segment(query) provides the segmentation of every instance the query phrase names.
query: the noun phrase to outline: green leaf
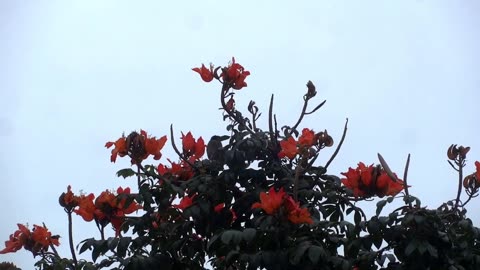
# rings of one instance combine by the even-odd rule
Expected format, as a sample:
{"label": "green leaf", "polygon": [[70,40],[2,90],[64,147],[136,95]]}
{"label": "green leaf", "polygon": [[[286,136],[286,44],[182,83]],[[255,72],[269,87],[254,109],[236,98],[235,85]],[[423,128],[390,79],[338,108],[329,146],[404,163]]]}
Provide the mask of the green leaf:
{"label": "green leaf", "polygon": [[234,260],[238,257],[239,253],[239,252],[235,250],[231,250],[227,255],[225,259],[227,264],[228,264],[232,263],[232,260]]}
{"label": "green leaf", "polygon": [[131,242],[132,238],[130,237],[121,237],[119,243],[117,247],[117,253],[119,257],[124,257],[126,256],[126,252]]}
{"label": "green leaf", "polygon": [[377,202],[376,207],[377,205],[376,213],[377,217],[379,215],[386,204],[387,202],[387,200],[381,200]]}
{"label": "green leaf", "polygon": [[80,247],[79,254],[80,254],[84,252],[88,249],[91,249],[93,244],[95,241],[95,239],[93,238],[88,238],[90,239],[86,239],[79,243],[84,243],[81,248]]}
{"label": "green leaf", "polygon": [[412,240],[407,246],[405,249],[405,255],[408,256],[409,256],[416,250],[418,246],[418,242],[416,240]]}
{"label": "green leaf", "polygon": [[307,250],[311,245],[310,243],[306,242],[305,242],[297,246],[293,255],[294,256],[290,256],[290,262],[294,265],[295,265],[299,264],[302,258]]}
{"label": "green leaf", "polygon": [[101,255],[106,253],[108,250],[108,241],[106,240],[98,240],[94,245],[94,247],[92,253],[92,260],[95,262],[97,258]]}
{"label": "green leaf", "polygon": [[229,231],[225,231],[222,233],[221,240],[223,243],[228,245],[231,241],[233,239],[234,233],[232,230],[227,230]]}
{"label": "green leaf", "polygon": [[383,242],[383,240],[382,235],[378,234],[379,235],[376,235],[372,237],[373,243],[377,249],[380,249]]}
{"label": "green leaf", "polygon": [[319,246],[313,245],[308,249],[308,256],[310,260],[313,264],[317,264],[320,258],[324,257],[325,256],[325,252],[323,248]]}
{"label": "green leaf", "polygon": [[119,170],[116,174],[118,178],[119,177],[122,176],[124,179],[128,177],[134,176],[136,173],[135,171],[130,168],[125,168],[127,169],[123,169]]}
{"label": "green leaf", "polygon": [[361,216],[360,211],[355,211],[354,217],[354,221],[357,226],[361,221]]}
{"label": "green leaf", "polygon": [[208,242],[206,247],[207,251],[210,251],[211,246],[217,241],[220,236],[220,234],[215,234]]}
{"label": "green leaf", "polygon": [[115,249],[117,246],[120,240],[118,237],[110,237],[107,239],[108,247],[111,251],[115,250]]}
{"label": "green leaf", "polygon": [[242,232],[242,236],[246,243],[249,243],[255,238],[256,234],[256,230],[253,228],[247,228]]}

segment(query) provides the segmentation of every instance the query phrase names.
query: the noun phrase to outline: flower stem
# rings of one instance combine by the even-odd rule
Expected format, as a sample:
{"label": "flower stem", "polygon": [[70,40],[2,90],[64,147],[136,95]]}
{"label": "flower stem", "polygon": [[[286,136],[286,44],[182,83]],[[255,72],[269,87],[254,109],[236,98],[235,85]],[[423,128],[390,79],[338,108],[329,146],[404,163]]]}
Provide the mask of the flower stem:
{"label": "flower stem", "polygon": [[237,123],[241,125],[253,136],[257,135],[256,134],[252,129],[248,127],[243,119],[239,117],[230,110],[228,109],[226,104],[225,101],[226,96],[224,95],[228,93],[229,87],[225,84],[224,84],[221,91],[221,97],[220,99],[223,110],[229,115],[231,119],[236,121]]}
{"label": "flower stem", "polygon": [[463,170],[463,165],[464,161],[461,157],[458,163],[459,168],[458,169],[458,173],[459,177],[458,182],[458,188],[456,200],[454,208],[457,209],[459,204],[461,192],[462,190]]}
{"label": "flower stem", "polygon": [[73,244],[73,230],[72,217],[72,213],[70,212],[68,212],[68,225],[69,241],[69,245],[75,267],[77,266],[77,260]]}

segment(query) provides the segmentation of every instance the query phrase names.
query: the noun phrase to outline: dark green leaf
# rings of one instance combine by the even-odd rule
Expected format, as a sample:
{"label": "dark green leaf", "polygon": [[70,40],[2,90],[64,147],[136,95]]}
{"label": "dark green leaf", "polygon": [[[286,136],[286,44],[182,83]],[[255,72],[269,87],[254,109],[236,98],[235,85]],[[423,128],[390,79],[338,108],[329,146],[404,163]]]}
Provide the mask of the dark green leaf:
{"label": "dark green leaf", "polygon": [[117,247],[117,252],[118,256],[123,257],[127,256],[126,255],[126,252],[131,242],[131,237],[121,237],[119,243]]}
{"label": "dark green leaf", "polygon": [[116,248],[120,240],[118,237],[109,237],[107,240],[108,244],[108,248],[112,251]]}
{"label": "dark green leaf", "polygon": [[91,247],[95,241],[95,239],[94,238],[90,238],[85,240],[79,243],[84,243],[80,249],[79,252],[80,254],[87,250],[87,249],[91,249]]}
{"label": "dark green leaf", "polygon": [[125,168],[127,169],[122,169],[117,172],[117,177],[123,176],[121,177],[125,178],[130,177],[135,175],[136,174],[135,171],[130,168]]}
{"label": "dark green leaf", "polygon": [[385,200],[381,200],[377,202],[376,207],[377,205],[376,213],[377,217],[379,215],[386,204],[388,202]]}
{"label": "dark green leaf", "polygon": [[299,264],[302,258],[307,250],[311,245],[310,243],[305,242],[296,247],[296,248],[293,254],[293,256],[290,256],[290,262],[294,265],[295,265]]}
{"label": "dark green leaf", "polygon": [[323,247],[313,245],[309,247],[308,254],[310,260],[313,264],[317,264],[320,258],[324,257],[325,256],[325,252],[323,248]]}
{"label": "dark green leaf", "polygon": [[252,228],[247,228],[242,232],[242,236],[244,240],[248,243],[249,243],[254,239],[256,234],[256,230]]}
{"label": "dark green leaf", "polygon": [[405,255],[408,256],[409,256],[417,249],[418,243],[416,240],[412,240],[407,246],[405,249]]}
{"label": "dark green leaf", "polygon": [[230,230],[226,231],[225,231],[222,233],[221,240],[223,243],[228,245],[231,241],[232,240],[234,235],[234,231]]}

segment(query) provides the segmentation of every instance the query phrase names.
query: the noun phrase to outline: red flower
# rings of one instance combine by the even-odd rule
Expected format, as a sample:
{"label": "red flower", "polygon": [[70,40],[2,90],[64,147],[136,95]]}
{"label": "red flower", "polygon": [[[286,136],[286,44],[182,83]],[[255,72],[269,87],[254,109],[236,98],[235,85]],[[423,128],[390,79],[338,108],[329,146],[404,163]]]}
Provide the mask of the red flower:
{"label": "red flower", "polygon": [[38,244],[44,248],[48,247],[51,244],[55,244],[53,245],[59,246],[59,242],[57,237],[53,238],[51,232],[49,232],[46,227],[35,225],[31,235],[34,242]]}
{"label": "red flower", "polygon": [[163,164],[159,164],[157,168],[158,173],[163,176],[165,176],[169,175],[174,177],[178,180],[187,180],[191,179],[194,175],[194,173],[191,167],[184,161],[183,160],[179,163],[172,162],[171,160],[167,159],[170,162],[171,166],[170,168],[166,166]]}
{"label": "red flower", "polygon": [[94,200],[95,196],[92,194],[80,196],[78,208],[74,212],[81,216],[86,222],[94,220],[103,226],[105,226],[110,222],[116,231],[116,236],[119,236],[121,227],[125,219],[125,215],[130,214],[142,208],[140,205],[135,202],[130,203],[127,208],[126,206],[127,198],[130,193],[130,188],[124,188],[118,187],[116,196],[111,191],[107,190],[103,192]]}
{"label": "red flower", "polygon": [[71,187],[72,186],[68,185],[66,194],[65,192],[60,195],[59,200],[60,205],[65,208],[66,211],[71,213],[72,209],[78,205],[79,197],[74,195],[72,191],[71,192]]}
{"label": "red flower", "polygon": [[204,64],[203,63],[201,68],[192,68],[192,70],[200,74],[201,77],[203,81],[208,82],[212,81],[214,77],[214,73],[213,68],[214,68],[212,64],[210,64],[210,69],[206,68]]}
{"label": "red flower", "polygon": [[214,211],[217,213],[219,213],[224,209],[225,205],[225,203],[221,203],[219,204],[214,207]]}
{"label": "red flower", "polygon": [[302,146],[309,147],[315,144],[316,139],[315,134],[313,131],[307,128],[302,129],[302,133],[298,140],[298,143]]}
{"label": "red flower", "polygon": [[107,149],[114,145],[115,147],[111,152],[111,162],[115,162],[118,154],[121,157],[126,156],[128,152],[127,151],[126,138],[123,136],[114,142],[108,142],[104,145]]}
{"label": "red flower", "polygon": [[78,209],[74,210],[75,213],[81,216],[84,220],[88,222],[93,220],[94,218],[94,213],[96,209],[93,201],[95,197],[94,194],[90,193],[88,196],[82,195],[79,197],[78,204]]}
{"label": "red flower", "polygon": [[355,197],[368,197],[376,195],[380,197],[389,196],[395,196],[404,189],[404,182],[399,179],[395,181],[389,177],[385,171],[379,167],[375,167],[371,165],[367,167],[361,161],[356,169],[349,168],[348,172],[342,174],[347,177],[342,179],[342,183],[348,188],[352,190]]}
{"label": "red flower", "polygon": [[293,159],[297,154],[297,143],[293,137],[290,137],[286,140],[284,140],[280,142],[281,150],[278,155],[280,157],[278,158],[288,157],[286,158]]}
{"label": "red flower", "polygon": [[224,80],[225,83],[229,84],[232,88],[236,90],[240,90],[242,88],[247,86],[247,83],[245,81],[246,77],[250,75],[250,71],[245,71],[243,66],[235,62],[235,58],[233,56],[232,58],[232,62],[228,67],[223,70],[222,76]]}
{"label": "red flower", "polygon": [[17,225],[19,229],[14,233],[10,235],[9,240],[5,242],[5,247],[4,249],[0,251],[0,254],[3,254],[13,252],[20,250],[30,237],[30,230],[23,225],[21,224],[17,224]]}
{"label": "red flower", "polygon": [[288,215],[288,217],[287,215],[289,221],[295,224],[301,224],[305,223],[309,224],[313,224],[313,221],[311,217],[310,213],[307,208],[302,208],[300,207],[298,202],[294,201],[294,199],[290,196],[288,196],[285,200],[285,207],[287,211]]}
{"label": "red flower", "polygon": [[226,104],[226,108],[228,111],[232,111],[235,107],[235,99],[234,101],[233,97],[230,97],[229,101]]}
{"label": "red flower", "polygon": [[25,226],[21,224],[17,224],[19,229],[9,236],[9,240],[5,242],[5,248],[0,251],[0,254],[15,252],[19,250],[23,247],[27,250],[31,251],[35,255],[41,251],[46,251],[51,244],[59,246],[58,237],[52,236],[50,232],[46,228],[42,226],[34,225],[34,229],[31,231]]}
{"label": "red flower", "polygon": [[371,165],[367,167],[364,163],[360,162],[356,169],[349,168],[348,172],[344,173],[340,173],[347,177],[342,179],[342,183],[348,188],[352,190],[355,197],[361,197],[368,196],[369,189],[372,182],[372,176],[374,172],[374,167]]}
{"label": "red flower", "polygon": [[283,186],[277,193],[274,188],[275,187],[271,187],[268,192],[268,194],[264,192],[260,192],[260,204],[259,202],[255,203],[252,205],[252,209],[257,208],[262,208],[267,214],[272,215],[280,208],[283,202],[284,198],[286,194],[283,189]]}
{"label": "red flower", "polygon": [[194,157],[194,159],[200,159],[203,155],[205,152],[205,145],[204,141],[202,137],[199,137],[196,141],[190,131],[185,136],[182,132],[182,135],[183,153],[187,158],[192,157]]}
{"label": "red flower", "polygon": [[191,196],[184,196],[181,200],[179,204],[173,205],[171,205],[175,208],[182,210],[182,211],[189,207],[193,204],[193,200],[197,195],[198,194],[194,194]]}
{"label": "red flower", "polygon": [[[377,192],[377,196],[381,197],[386,196],[394,196],[396,195],[403,190],[404,186],[404,182],[397,177],[398,181],[393,181],[387,174],[386,172],[382,172],[378,177],[376,183]],[[395,176],[396,178],[396,174],[394,174]]]}
{"label": "red flower", "polygon": [[477,181],[480,185],[480,162],[478,161],[475,162],[476,170],[475,174],[476,176]]}
{"label": "red flower", "polygon": [[141,131],[141,135],[144,137],[145,141],[144,146],[146,153],[145,160],[148,156],[149,155],[153,155],[155,160],[159,160],[160,159],[162,155],[160,152],[161,150],[164,146],[167,140],[167,139],[166,135],[158,139],[155,138],[157,137],[148,137],[146,132],[142,130]]}

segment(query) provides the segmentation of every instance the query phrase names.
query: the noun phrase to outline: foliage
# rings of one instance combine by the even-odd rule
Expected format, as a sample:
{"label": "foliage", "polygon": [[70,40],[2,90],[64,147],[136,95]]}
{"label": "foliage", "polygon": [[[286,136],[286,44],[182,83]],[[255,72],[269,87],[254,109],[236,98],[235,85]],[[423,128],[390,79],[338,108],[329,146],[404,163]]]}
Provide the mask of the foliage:
{"label": "foliage", "polygon": [[[118,157],[130,157],[132,166],[118,171],[117,176],[136,180],[135,190],[119,187],[116,192],[107,190],[96,196],[92,194],[73,194],[70,185],[58,200],[68,217],[70,258],[63,258],[55,249],[59,236],[52,236],[45,226],[35,226],[31,231],[21,224],[0,253],[14,252],[24,248],[40,258],[35,267],[39,269],[156,269],[205,269],[207,262],[215,269],[427,269],[480,269],[479,229],[467,218],[465,206],[478,192],[480,185],[480,162],[476,161],[476,171],[464,177],[465,160],[470,148],[454,145],[448,149],[449,164],[458,172],[458,191],[455,198],[434,209],[423,207],[419,198],[410,195],[407,182],[409,157],[402,180],[393,172],[380,154],[379,165],[366,165],[360,161],[356,168],[350,168],[339,177],[328,173],[328,168],[339,152],[346,135],[348,120],[345,124],[344,132],[327,163],[319,166],[316,161],[326,148],[335,146],[334,141],[327,131],[316,132],[309,128],[300,129],[303,118],[319,110],[325,100],[307,112],[309,103],[317,94],[314,84],[309,81],[303,99],[305,104],[295,125],[278,128],[276,117],[273,113],[273,94],[268,111],[268,128],[262,129],[256,125],[261,114],[255,102],[249,102],[247,117],[236,108],[234,95],[247,86],[246,79],[251,73],[233,59],[227,67],[204,66],[192,69],[206,82],[219,81],[221,86],[220,98],[227,134],[213,136],[206,145],[202,137],[195,138],[190,132],[181,136],[181,148],[176,145],[173,125],[170,130],[170,141],[179,159],[148,166],[147,159],[160,160],[167,137],[154,138],[142,129],[104,145],[111,150],[110,161],[115,162]],[[73,241],[72,217],[74,213],[88,222],[94,221],[99,231],[99,236],[83,240],[75,247]],[[376,204],[376,214],[368,218],[358,205],[358,201],[371,201],[376,197],[380,198]],[[384,206],[402,198],[401,206],[389,213],[383,213]],[[91,252],[91,261],[77,260],[76,253]],[[113,227],[114,235],[106,238],[105,228]],[[464,189],[468,197],[463,203],[460,198]]]}

